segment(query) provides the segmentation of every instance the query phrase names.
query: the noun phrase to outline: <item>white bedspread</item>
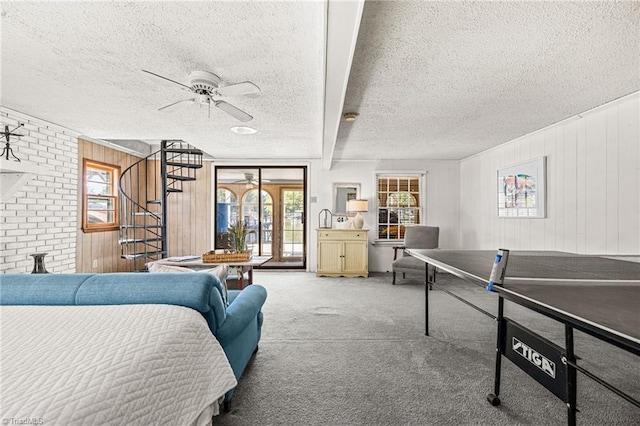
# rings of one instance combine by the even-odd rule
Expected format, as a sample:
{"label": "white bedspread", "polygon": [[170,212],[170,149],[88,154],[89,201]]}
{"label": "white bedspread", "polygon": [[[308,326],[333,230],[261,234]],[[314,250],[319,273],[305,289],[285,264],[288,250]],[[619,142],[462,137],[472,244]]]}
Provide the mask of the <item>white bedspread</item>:
{"label": "white bedspread", "polygon": [[188,308],[164,305],[123,305],[115,306],[0,306],[0,419],[15,419],[9,424],[17,424],[24,419],[33,419],[29,424],[62,425],[187,425],[210,421],[210,414],[218,414],[217,400],[237,384],[222,348],[210,331],[204,318],[197,312]]}

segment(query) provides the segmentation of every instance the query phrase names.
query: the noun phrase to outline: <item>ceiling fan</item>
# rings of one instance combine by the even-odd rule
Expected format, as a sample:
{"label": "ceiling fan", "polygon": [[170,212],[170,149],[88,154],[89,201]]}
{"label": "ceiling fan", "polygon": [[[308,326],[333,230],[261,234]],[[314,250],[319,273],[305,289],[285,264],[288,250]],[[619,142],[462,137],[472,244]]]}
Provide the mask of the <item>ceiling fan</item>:
{"label": "ceiling fan", "polygon": [[[255,186],[253,185],[258,185],[258,181],[253,173],[246,172],[245,174],[244,172],[244,179],[239,180],[234,182],[235,183],[245,183],[245,187],[248,188],[252,188]],[[266,179],[262,179],[262,182],[270,182],[270,181]]]}
{"label": "ceiling fan", "polygon": [[194,71],[189,74],[187,85],[146,70],[141,71],[181,86],[183,90],[190,91],[193,95],[189,98],[180,100],[159,108],[160,111],[165,110],[183,103],[196,104],[200,106],[208,106],[210,118],[211,105],[217,107],[242,122],[247,122],[253,119],[251,115],[224,101],[215,99],[215,97],[237,96],[255,94],[260,92],[260,87],[249,81],[227,85],[221,85],[222,80],[217,75],[207,71]]}

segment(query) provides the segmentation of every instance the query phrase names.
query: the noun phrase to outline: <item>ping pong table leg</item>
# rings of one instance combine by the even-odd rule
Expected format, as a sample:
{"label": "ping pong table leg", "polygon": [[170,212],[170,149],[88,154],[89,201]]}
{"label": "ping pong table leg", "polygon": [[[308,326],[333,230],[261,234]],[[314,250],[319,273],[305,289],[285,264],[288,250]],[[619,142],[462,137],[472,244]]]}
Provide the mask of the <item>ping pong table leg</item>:
{"label": "ping pong table leg", "polygon": [[576,426],[577,399],[577,372],[574,366],[577,361],[575,356],[574,349],[573,328],[567,324],[565,324],[565,339],[566,359],[571,362],[566,363],[567,367],[566,381],[567,399],[567,424],[570,426]]}
{"label": "ping pong table leg", "polygon": [[429,321],[429,284],[429,264],[425,262],[425,335],[429,337],[429,329],[428,325]]}
{"label": "ping pong table leg", "polygon": [[487,395],[487,400],[494,406],[500,405],[499,393],[500,391],[501,365],[503,343],[505,334],[503,317],[504,311],[504,300],[500,295],[498,298],[498,314],[496,318],[497,324],[496,353],[494,387],[494,392]]}
{"label": "ping pong table leg", "polygon": [[425,263],[425,335],[429,337],[428,326],[428,320],[429,314],[428,316],[429,301],[428,303],[429,298],[428,294],[430,290],[432,290],[434,284],[436,279],[436,267],[430,268],[430,265],[427,263]]}

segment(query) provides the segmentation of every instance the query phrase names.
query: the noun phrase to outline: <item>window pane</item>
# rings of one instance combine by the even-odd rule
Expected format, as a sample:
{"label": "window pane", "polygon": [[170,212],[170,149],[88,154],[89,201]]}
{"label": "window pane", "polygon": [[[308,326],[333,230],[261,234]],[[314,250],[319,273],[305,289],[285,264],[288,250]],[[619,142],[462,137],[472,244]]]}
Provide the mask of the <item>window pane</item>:
{"label": "window pane", "polygon": [[383,224],[389,223],[388,222],[388,210],[386,209],[379,209],[378,212],[378,223]]}
{"label": "window pane", "polygon": [[88,210],[115,210],[115,205],[113,198],[108,198],[88,197]]}
{"label": "window pane", "polygon": [[91,168],[87,168],[87,179],[88,181],[104,183],[112,183],[112,172],[108,170],[97,169]]}
{"label": "window pane", "polygon": [[379,226],[378,229],[378,238],[381,239],[387,239],[388,237],[388,226]]}
{"label": "window pane", "polygon": [[221,234],[226,233],[229,225],[237,223],[239,204],[236,195],[231,191],[220,187],[217,191],[217,233]]}
{"label": "window pane", "polygon": [[108,184],[91,182],[87,182],[87,194],[92,195],[111,195],[111,188]]}
{"label": "window pane", "polygon": [[87,210],[87,222],[91,224],[110,224],[114,223],[115,219],[115,215],[114,211],[102,210]]}

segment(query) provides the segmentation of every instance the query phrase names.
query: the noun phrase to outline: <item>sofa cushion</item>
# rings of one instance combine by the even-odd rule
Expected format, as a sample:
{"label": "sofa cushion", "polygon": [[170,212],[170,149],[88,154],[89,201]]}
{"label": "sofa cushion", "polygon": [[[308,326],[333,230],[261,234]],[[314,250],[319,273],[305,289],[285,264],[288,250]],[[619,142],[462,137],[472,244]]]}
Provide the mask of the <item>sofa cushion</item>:
{"label": "sofa cushion", "polygon": [[228,264],[222,264],[214,268],[203,270],[194,270],[189,268],[170,265],[164,265],[154,262],[150,262],[147,266],[150,273],[187,273],[200,272],[209,273],[217,277],[222,286],[222,296],[225,306],[228,306],[229,302],[228,297],[228,288],[227,284],[228,268]]}

